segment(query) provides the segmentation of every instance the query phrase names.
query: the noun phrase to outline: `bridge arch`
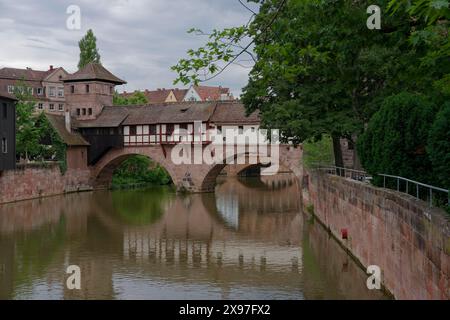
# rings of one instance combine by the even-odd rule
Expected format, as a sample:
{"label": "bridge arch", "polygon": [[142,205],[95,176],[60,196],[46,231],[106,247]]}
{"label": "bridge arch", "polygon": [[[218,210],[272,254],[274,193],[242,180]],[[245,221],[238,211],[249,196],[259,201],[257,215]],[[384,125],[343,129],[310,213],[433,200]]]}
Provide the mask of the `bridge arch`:
{"label": "bridge arch", "polygon": [[[302,176],[301,162],[302,156],[302,147],[295,147],[287,145],[280,145],[279,156],[279,170],[282,168],[287,169],[295,175],[298,181]],[[225,162],[227,163],[221,164],[212,165],[204,177],[201,184],[201,189],[205,192],[213,192],[215,188],[216,184],[216,180],[220,173],[225,167],[229,166],[228,161]],[[235,160],[240,156],[246,156],[246,164],[238,165],[234,165],[238,167],[236,171],[237,174],[250,168],[255,166],[259,166],[264,167],[265,165],[258,161],[256,164],[250,164],[248,160],[250,153],[244,153],[240,154],[236,154],[226,160],[234,159]]]}
{"label": "bridge arch", "polygon": [[167,171],[171,178],[174,184],[179,183],[177,173],[173,169],[173,164],[165,158],[160,146],[151,146],[149,147],[121,148],[112,149],[103,156],[91,169],[91,175],[92,185],[97,189],[106,188],[110,187],[114,171],[126,160],[133,156],[140,155],[145,156],[157,163]]}
{"label": "bridge arch", "polygon": [[[145,155],[165,168],[171,177],[173,182],[177,189],[189,192],[214,192],[216,184],[216,178],[228,163],[218,164],[186,164],[178,165],[173,163],[171,159],[171,155],[174,145],[148,145],[141,146],[110,149],[95,165],[91,167],[91,174],[92,184],[95,188],[108,187],[112,180],[112,176],[114,171],[124,160],[133,155]],[[299,180],[302,175],[301,163],[302,151],[301,147],[294,148],[288,145],[279,145],[279,165],[288,168]],[[236,153],[233,157],[237,158],[240,154]],[[255,165],[248,162],[248,166]],[[250,155],[245,154],[246,158]]]}

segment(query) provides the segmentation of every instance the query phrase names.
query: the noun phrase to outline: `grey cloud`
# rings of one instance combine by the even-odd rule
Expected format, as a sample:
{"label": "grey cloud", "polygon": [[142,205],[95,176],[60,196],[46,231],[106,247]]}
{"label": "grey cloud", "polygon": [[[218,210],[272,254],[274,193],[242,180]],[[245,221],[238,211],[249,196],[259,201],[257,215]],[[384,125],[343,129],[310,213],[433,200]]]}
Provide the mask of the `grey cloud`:
{"label": "grey cloud", "polygon": [[[185,55],[186,50],[196,47],[206,40],[186,33],[189,28],[196,27],[207,30],[245,24],[250,14],[235,0],[95,0],[66,0],[60,1],[42,0],[0,0],[0,41],[8,44],[7,49],[0,52],[0,66],[29,67],[45,69],[50,65],[62,66],[71,72],[75,71],[79,56],[78,41],[89,28],[93,29],[96,35],[103,64],[113,72],[129,82],[122,88],[128,91],[147,88],[171,87],[175,74],[169,68]],[[207,84],[229,86],[236,95],[246,83],[249,69],[234,66]],[[74,31],[66,29],[66,8],[72,4],[80,5],[82,17],[82,30]]]}

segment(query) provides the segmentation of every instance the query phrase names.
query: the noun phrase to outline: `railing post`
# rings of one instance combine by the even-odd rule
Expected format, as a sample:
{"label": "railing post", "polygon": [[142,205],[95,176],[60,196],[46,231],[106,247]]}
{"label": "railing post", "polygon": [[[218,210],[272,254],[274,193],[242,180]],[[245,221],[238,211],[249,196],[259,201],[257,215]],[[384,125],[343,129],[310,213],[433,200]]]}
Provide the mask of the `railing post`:
{"label": "railing post", "polygon": [[397,178],[397,191],[400,191],[400,186],[399,181],[400,181],[398,176]]}
{"label": "railing post", "polygon": [[406,193],[409,194],[408,181],[406,181]]}
{"label": "railing post", "polygon": [[386,188],[386,176],[383,176],[383,188]]}
{"label": "railing post", "polygon": [[419,196],[419,184],[416,183],[416,188],[417,198],[420,199]]}
{"label": "railing post", "polygon": [[434,206],[432,204],[432,190],[433,189],[429,188],[430,192],[430,207]]}

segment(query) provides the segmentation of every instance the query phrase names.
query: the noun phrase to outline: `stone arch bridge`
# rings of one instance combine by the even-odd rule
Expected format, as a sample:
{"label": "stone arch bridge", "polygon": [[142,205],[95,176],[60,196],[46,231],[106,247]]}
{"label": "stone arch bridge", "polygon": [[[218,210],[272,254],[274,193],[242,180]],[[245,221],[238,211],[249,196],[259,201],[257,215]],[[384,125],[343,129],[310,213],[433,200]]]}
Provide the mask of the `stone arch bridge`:
{"label": "stone arch bridge", "polygon": [[[235,171],[242,171],[256,164],[264,164],[261,158],[256,153],[244,152],[239,152],[235,147],[232,152],[223,150],[224,153],[223,158],[229,160],[221,162],[209,164],[204,162],[201,164],[175,164],[171,157],[173,149],[177,145],[155,145],[133,146],[125,146],[121,148],[114,148],[110,150],[94,165],[90,167],[91,177],[91,185],[98,189],[110,187],[114,170],[124,161],[130,157],[136,155],[141,155],[146,156],[164,167],[170,175],[174,184],[179,191],[183,190],[190,192],[213,192],[216,184],[216,178],[226,166],[231,166],[235,168]],[[290,145],[278,145],[278,166],[284,170],[288,169],[299,179],[302,175],[301,163],[302,151],[302,147],[294,147]],[[237,157],[245,160],[244,164],[237,164]],[[191,144],[187,147],[192,149],[192,155],[194,152],[195,145]],[[235,159],[234,164],[230,164],[230,158]],[[206,145],[201,145],[202,151],[206,149]],[[253,162],[249,161],[253,156]]]}

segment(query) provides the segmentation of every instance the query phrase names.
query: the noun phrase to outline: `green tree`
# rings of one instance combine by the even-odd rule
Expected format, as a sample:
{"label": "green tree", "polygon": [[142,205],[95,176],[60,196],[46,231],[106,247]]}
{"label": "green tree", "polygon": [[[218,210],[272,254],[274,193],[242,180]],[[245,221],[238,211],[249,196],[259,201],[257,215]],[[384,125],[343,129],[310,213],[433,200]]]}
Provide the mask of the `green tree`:
{"label": "green tree", "polygon": [[35,123],[37,129],[39,133],[39,147],[38,156],[42,161],[46,160],[57,161],[59,165],[61,172],[65,173],[67,169],[67,161],[66,157],[67,145],[63,141],[57,132],[53,127],[49,121],[44,113],[40,113],[37,117]]}
{"label": "green tree", "polygon": [[129,158],[122,163],[115,171],[113,177],[113,187],[123,187],[135,185],[146,184],[165,185],[171,182],[170,176],[165,169],[148,158],[144,156],[137,155]]}
{"label": "green tree", "polygon": [[[339,141],[341,137],[351,139],[363,131],[372,114],[378,110],[384,98],[403,88],[421,91],[430,84],[428,73],[418,72],[414,67],[420,56],[419,50],[411,50],[408,41],[409,25],[407,12],[398,12],[390,16],[383,16],[383,30],[369,30],[366,26],[367,15],[366,10],[372,1],[328,0],[319,1],[315,0],[260,0],[255,2],[260,4],[260,9],[249,25],[221,30],[215,30],[210,34],[206,45],[196,50],[188,50],[188,59],[182,59],[172,69],[178,73],[177,81],[185,83],[208,80],[221,73],[231,63],[238,62],[241,55],[245,53],[253,57],[255,63],[250,73],[248,85],[244,88],[242,99],[248,111],[261,110],[263,127],[280,129],[283,136],[297,144],[312,139],[316,140],[325,135],[332,136],[336,165],[343,165]],[[385,7],[388,1],[381,1],[380,6]],[[200,78],[202,73],[208,74],[205,78]],[[251,40],[244,46],[245,39]],[[199,30],[189,30],[198,34]],[[221,60],[225,65],[219,66]]]}
{"label": "green tree", "polygon": [[[432,165],[426,148],[429,134],[430,125],[434,120],[437,107],[422,95],[403,92],[386,99],[381,108],[371,119],[365,132],[360,136],[357,146],[361,161],[365,169],[370,173],[374,175],[381,173],[396,175],[431,184],[435,182],[432,172]],[[374,176],[374,183],[379,184],[382,178]],[[437,134],[437,140],[439,140],[439,134]]]}
{"label": "green tree", "polygon": [[15,85],[14,94],[18,101],[16,105],[16,152],[19,157],[28,161],[34,158],[39,152],[39,146],[40,132],[36,125],[36,118],[34,114],[36,102],[32,94],[31,88],[22,80]]}
{"label": "green tree", "polygon": [[432,82],[435,88],[445,95],[450,95],[450,69],[448,65],[448,58],[450,54],[450,13],[449,0],[390,0],[388,8],[392,15],[398,12],[405,12],[409,15],[410,25],[410,34],[409,39],[413,49],[424,50],[424,54],[418,65],[418,69],[422,72],[438,71],[434,75]]}
{"label": "green tree", "polygon": [[96,42],[96,38],[92,30],[90,28],[84,37],[79,41],[80,55],[78,66],[79,69],[81,69],[85,66],[90,63],[100,63],[100,55],[97,48]]}
{"label": "green tree", "polygon": [[445,188],[450,189],[450,103],[446,103],[437,115],[435,120],[430,129],[427,150],[428,153],[433,166],[434,175],[438,184]]}
{"label": "green tree", "polygon": [[148,104],[148,100],[144,93],[140,91],[135,91],[132,95],[127,97],[123,96],[122,96],[116,91],[113,97],[113,104],[116,105],[143,105]]}

